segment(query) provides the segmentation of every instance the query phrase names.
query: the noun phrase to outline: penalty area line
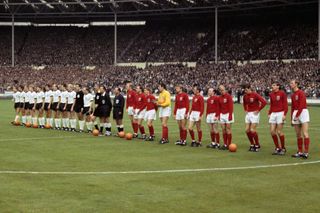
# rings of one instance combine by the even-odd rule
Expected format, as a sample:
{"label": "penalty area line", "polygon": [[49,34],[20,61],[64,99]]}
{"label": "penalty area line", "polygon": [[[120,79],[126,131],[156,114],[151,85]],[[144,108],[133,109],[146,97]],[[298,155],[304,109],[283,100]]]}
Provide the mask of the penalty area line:
{"label": "penalty area line", "polygon": [[320,163],[320,159],[316,161],[302,162],[298,163],[276,164],[265,165],[251,166],[236,167],[214,168],[191,169],[183,169],[161,170],[157,170],[135,171],[116,171],[94,172],[75,172],[77,171],[72,172],[64,171],[66,172],[60,171],[13,171],[15,170],[7,171],[0,171],[0,174],[15,174],[38,175],[108,175],[131,174],[154,174],[177,173],[189,173],[210,172],[227,171],[238,170],[242,170],[261,169],[270,168],[285,167],[296,166]]}

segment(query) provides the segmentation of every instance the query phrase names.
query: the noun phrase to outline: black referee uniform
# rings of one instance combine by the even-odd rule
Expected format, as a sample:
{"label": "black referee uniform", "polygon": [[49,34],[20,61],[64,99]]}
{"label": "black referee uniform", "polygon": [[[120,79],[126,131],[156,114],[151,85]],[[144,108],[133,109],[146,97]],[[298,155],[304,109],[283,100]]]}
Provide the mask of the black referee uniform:
{"label": "black referee uniform", "polygon": [[83,91],[79,91],[77,92],[76,93],[76,99],[75,103],[74,110],[76,113],[80,113],[81,111],[84,107],[84,95]]}
{"label": "black referee uniform", "polygon": [[124,119],[123,118],[124,109],[125,101],[123,95],[120,94],[116,96],[115,97],[113,101],[113,119],[118,120]]}

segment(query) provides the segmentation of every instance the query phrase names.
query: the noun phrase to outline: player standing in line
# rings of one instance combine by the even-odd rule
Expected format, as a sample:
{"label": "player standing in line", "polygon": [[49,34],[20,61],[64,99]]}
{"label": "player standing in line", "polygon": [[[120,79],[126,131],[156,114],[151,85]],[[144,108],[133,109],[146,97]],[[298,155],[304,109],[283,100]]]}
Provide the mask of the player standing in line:
{"label": "player standing in line", "polygon": [[[202,146],[202,138],[201,121],[204,110],[204,99],[202,95],[201,97],[200,90],[200,89],[198,85],[194,85],[193,87],[193,91],[194,95],[192,99],[192,104],[189,115],[189,123],[188,127],[190,135],[192,140],[191,147],[198,147]],[[195,135],[193,129],[194,126],[196,126],[198,134],[198,141],[195,141]]]}
{"label": "player standing in line", "polygon": [[139,138],[140,139],[146,139],[146,136],[144,127],[142,123],[145,116],[147,103],[146,97],[144,93],[143,92],[143,88],[139,85],[137,86],[136,87],[136,93],[137,91],[136,97],[134,113],[134,123],[138,124],[135,127],[133,137],[136,138],[138,137],[138,128],[139,128],[141,135]]}
{"label": "player standing in line", "polygon": [[[69,131],[75,132],[76,130],[77,122],[76,118],[76,114],[74,110],[74,107],[76,99],[76,93],[73,88],[73,85],[71,84],[70,83],[67,87],[68,94],[67,103],[66,111],[67,115],[67,127]],[[68,127],[69,125],[69,121],[70,123],[70,130]]]}
{"label": "player standing in line", "polygon": [[33,125],[37,125],[36,108],[37,95],[35,91],[34,92],[34,87],[35,86],[31,85],[29,87],[29,105],[30,115],[31,115],[29,119],[30,121],[32,117],[32,123]]}
{"label": "player standing in line", "polygon": [[[288,110],[287,96],[285,92],[282,90],[280,90],[280,84],[276,82],[272,84],[272,91],[270,94],[270,107],[268,113],[270,128],[270,132],[275,146],[275,150],[273,154],[274,155],[283,155],[286,153],[285,142],[285,137],[283,131],[283,126],[286,119],[286,117]],[[278,138],[279,137],[281,144],[280,146]]]}
{"label": "player standing in line", "polygon": [[124,131],[123,121],[123,117],[125,101],[123,96],[121,93],[121,89],[118,87],[116,87],[113,92],[115,96],[113,102],[113,119],[115,120],[118,132],[118,133]]}
{"label": "player standing in line", "polygon": [[126,85],[127,94],[126,105],[126,112],[128,113],[129,119],[130,119],[133,131],[138,127],[135,126],[139,125],[134,122],[134,120],[133,115],[134,117],[134,112],[136,101],[136,93],[133,89],[132,83],[130,82],[129,81]]}
{"label": "player standing in line", "polygon": [[46,124],[50,126],[51,127],[53,127],[52,109],[53,95],[53,93],[51,89],[50,90],[50,85],[46,85],[45,88],[45,94],[44,92],[45,98],[45,102],[44,109],[46,116]]}
{"label": "player standing in line", "polygon": [[[308,130],[309,124],[310,121],[309,112],[307,108],[306,97],[305,93],[300,89],[299,88],[299,82],[296,80],[291,80],[290,84],[291,90],[292,88],[293,93],[291,96],[292,103],[291,110],[292,125],[294,126],[297,139],[298,152],[297,153],[292,155],[292,157],[297,158],[302,158],[307,159],[309,155],[309,146],[310,142]],[[303,144],[304,146],[304,152],[303,149]]]}
{"label": "player standing in line", "polygon": [[100,91],[101,93],[100,98],[97,109],[99,111],[100,115],[100,134],[102,137],[103,133],[103,128],[105,128],[106,129],[105,136],[110,136],[111,134],[111,124],[109,120],[112,108],[112,105],[110,97],[105,86],[100,86]]}
{"label": "player standing in line", "polygon": [[78,118],[79,126],[79,131],[80,133],[84,131],[84,128],[85,124],[83,111],[84,109],[84,92],[83,92],[80,84],[76,84],[75,87],[75,100],[73,109],[76,114],[77,118]]}
{"label": "player standing in line", "polygon": [[168,125],[167,127],[168,120],[171,114],[171,97],[170,93],[166,90],[166,86],[164,83],[160,83],[158,86],[159,92],[160,92],[157,104],[159,108],[159,115],[162,125],[162,137],[159,142],[160,144],[164,144],[169,143],[169,139],[168,134],[169,134],[168,129]]}
{"label": "player standing in line", "polygon": [[209,88],[208,90],[208,94],[209,98],[207,99],[206,116],[206,121],[208,125],[210,130],[211,142],[208,146],[207,144],[207,148],[212,148],[217,149],[215,148],[220,148],[220,139],[218,127],[218,123],[220,114],[219,103],[219,96],[216,96],[213,88]]}
{"label": "player standing in line", "polygon": [[66,110],[67,105],[68,93],[66,89],[67,85],[61,85],[60,88],[61,93],[60,94],[60,100],[58,106],[59,110],[59,114],[58,117],[60,122],[60,117],[62,117],[62,129],[65,131],[69,130],[68,129],[68,114]]}
{"label": "player standing in line", "polygon": [[19,86],[20,94],[20,102],[19,100],[20,104],[19,109],[20,109],[21,117],[21,125],[23,125],[23,115],[25,115],[24,103],[25,93],[23,89],[24,89],[23,86]]}
{"label": "player standing in line", "polygon": [[[83,93],[83,109],[81,113],[86,122],[86,125],[88,133],[92,133],[93,127],[93,122],[92,122],[90,114],[92,113],[93,109],[93,103],[94,97],[89,91],[87,87],[85,87],[82,89]],[[82,130],[83,132],[83,129],[80,129],[80,131]],[[81,125],[80,126],[81,128]]]}
{"label": "player standing in line", "polygon": [[261,146],[260,147],[259,139],[257,131],[257,127],[259,123],[260,117],[260,111],[265,107],[267,103],[265,99],[258,94],[256,92],[252,91],[251,85],[247,84],[243,86],[243,87],[245,94],[243,98],[243,104],[244,110],[246,114],[245,119],[245,131],[250,142],[250,146],[249,151],[256,152],[258,152]]}
{"label": "player standing in line", "polygon": [[20,118],[20,95],[21,97],[20,87],[18,88],[14,86],[13,87],[13,97],[15,113],[15,118],[13,122],[10,122],[14,125],[19,122]]}
{"label": "player standing in line", "polygon": [[23,99],[23,103],[22,118],[22,125],[25,125],[27,122],[27,117],[28,117],[30,113],[29,108],[29,96],[28,92],[29,92],[28,86],[25,85],[23,89],[22,95],[21,95]]}
{"label": "player standing in line", "polygon": [[144,119],[147,123],[147,124],[149,131],[149,137],[146,138],[146,141],[154,141],[155,136],[153,124],[153,121],[156,120],[156,115],[157,105],[155,104],[156,100],[155,96],[152,93],[152,89],[148,88],[145,88],[144,91],[144,95],[145,93],[147,103],[146,107],[146,111]]}
{"label": "player standing in line", "polygon": [[179,140],[176,141],[176,145],[180,145],[184,146],[187,145],[186,139],[187,137],[187,131],[186,126],[187,118],[189,110],[189,97],[184,91],[183,93],[183,89],[181,85],[177,85],[175,88],[176,94],[175,98],[174,113],[174,119],[177,121],[179,129],[180,135],[180,136]]}
{"label": "player standing in line", "polygon": [[[94,87],[95,96],[94,101],[95,106],[93,112],[92,116],[91,114],[92,120],[92,121],[94,124],[95,129],[99,130],[98,122],[97,122],[96,118],[99,117],[100,119],[101,115],[99,106],[100,104],[100,99],[101,95],[100,86],[96,84]],[[101,119],[100,121],[100,127],[102,124]],[[101,137],[103,135],[101,131],[100,134]],[[103,125],[102,128],[103,130]]]}
{"label": "player standing in line", "polygon": [[219,147],[222,150],[228,150],[229,145],[232,143],[232,133],[231,126],[233,122],[234,124],[233,104],[233,99],[232,97],[227,91],[223,85],[219,85],[219,90],[221,94],[219,97],[220,120],[223,136],[224,145]]}
{"label": "player standing in line", "polygon": [[52,88],[53,92],[53,98],[52,109],[54,112],[55,129],[58,130],[60,130],[61,126],[61,124],[59,108],[61,97],[61,92],[56,84],[53,84]]}
{"label": "player standing in line", "polygon": [[44,128],[45,123],[44,112],[43,114],[45,99],[45,95],[43,91],[45,91],[40,87],[36,87],[37,92],[36,95],[36,114],[38,118],[39,124],[39,128]]}

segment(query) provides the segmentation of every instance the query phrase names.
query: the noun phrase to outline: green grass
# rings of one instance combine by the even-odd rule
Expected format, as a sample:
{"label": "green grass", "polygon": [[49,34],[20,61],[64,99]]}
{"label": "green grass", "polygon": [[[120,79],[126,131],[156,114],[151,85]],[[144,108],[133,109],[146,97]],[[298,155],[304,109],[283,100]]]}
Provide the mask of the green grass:
{"label": "green grass", "polygon": [[[319,212],[320,188],[320,164],[315,164],[282,167],[241,170],[170,173],[135,174],[98,174],[88,175],[34,174],[8,174],[0,173],[0,212],[149,212],[286,212]],[[319,134],[320,120],[318,107],[310,107],[311,121],[310,135],[311,139],[310,160],[291,159],[290,154],[296,152],[296,144],[293,130],[288,123],[285,128],[288,152],[286,156],[272,156],[273,144],[268,132],[266,109],[262,113],[261,125],[258,129],[263,149],[258,153],[252,153],[247,151],[249,144],[244,133],[244,114],[241,105],[235,105],[235,117],[236,121],[233,127],[233,140],[238,146],[238,151],[234,153],[203,148],[178,147],[173,144],[159,145],[155,143],[143,142],[139,140],[128,141],[113,137],[95,137],[85,134],[62,132],[52,130],[30,129],[20,127],[10,126],[10,122],[14,116],[11,101],[0,101],[0,109],[2,113],[0,121],[0,171],[78,172],[138,171],[184,169],[217,168],[251,166],[278,164],[297,163],[320,160],[319,151]],[[174,142],[178,135],[177,127],[173,119],[170,119],[169,127],[170,141]],[[209,144],[208,128],[203,121],[204,144]],[[159,138],[160,123],[158,119],[155,123],[157,136]],[[126,119],[126,127],[131,130]]]}

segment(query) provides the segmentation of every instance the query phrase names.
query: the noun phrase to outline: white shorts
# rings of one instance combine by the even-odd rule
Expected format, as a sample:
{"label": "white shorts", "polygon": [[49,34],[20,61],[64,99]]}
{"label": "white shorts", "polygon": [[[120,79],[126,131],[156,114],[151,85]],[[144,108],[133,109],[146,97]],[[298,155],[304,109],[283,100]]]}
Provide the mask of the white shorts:
{"label": "white shorts", "polygon": [[152,120],[156,120],[156,113],[155,109],[150,110],[146,111],[144,118],[145,121]]}
{"label": "white shorts", "polygon": [[206,120],[207,123],[210,124],[218,123],[218,120],[215,120],[216,116],[216,113],[211,113],[207,115]]}
{"label": "white shorts", "polygon": [[160,118],[165,117],[170,117],[171,113],[171,107],[169,106],[167,107],[160,107],[159,110],[159,116]]}
{"label": "white shorts", "polygon": [[140,111],[139,115],[138,113],[139,109],[135,109],[134,112],[134,116],[133,114],[135,120],[136,119],[144,119],[146,111],[146,109],[144,109],[141,111]]}
{"label": "white shorts", "polygon": [[234,123],[234,114],[232,114],[232,119],[233,120],[229,121],[229,113],[224,114],[220,113],[220,123],[225,124]]}
{"label": "white shorts", "polygon": [[250,112],[246,113],[245,119],[245,123],[250,124],[248,123],[253,123],[258,124],[260,119],[260,113],[256,114],[253,112]]}
{"label": "white shorts", "polygon": [[128,107],[127,111],[128,109],[128,114],[129,116],[133,116],[134,114],[134,108],[131,106],[129,107]]}
{"label": "white shorts", "polygon": [[194,122],[196,122],[200,120],[200,112],[198,111],[191,111],[190,115],[189,116],[189,121]]}
{"label": "white shorts", "polygon": [[294,119],[298,111],[299,110],[294,110],[292,117],[292,124],[301,124],[305,123],[310,122],[310,118],[308,109],[303,109],[299,117],[298,116],[298,120],[295,121]]}
{"label": "white shorts", "polygon": [[186,113],[186,108],[179,108],[181,109],[177,109],[175,119],[178,120],[182,120],[186,119],[186,116],[185,116],[187,112]]}
{"label": "white shorts", "polygon": [[270,124],[282,124],[284,123],[283,119],[284,113],[284,111],[280,112],[273,112],[270,114],[269,121]]}

